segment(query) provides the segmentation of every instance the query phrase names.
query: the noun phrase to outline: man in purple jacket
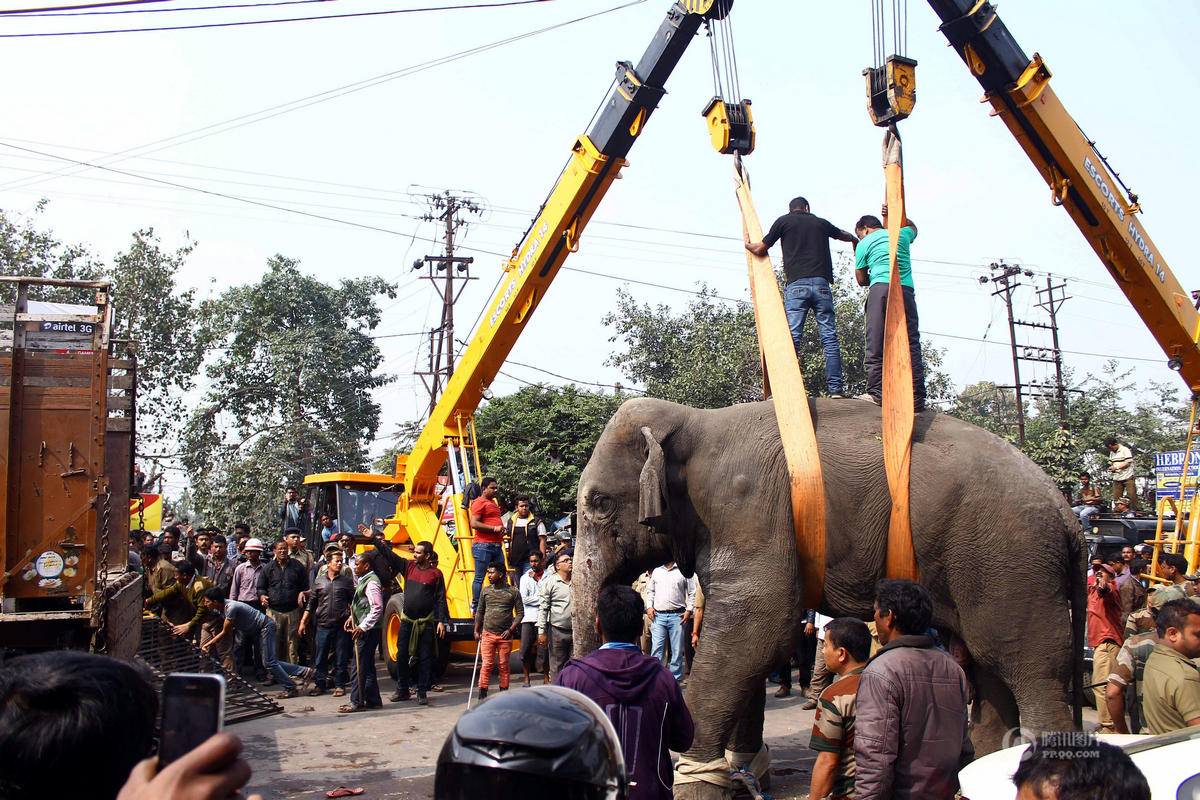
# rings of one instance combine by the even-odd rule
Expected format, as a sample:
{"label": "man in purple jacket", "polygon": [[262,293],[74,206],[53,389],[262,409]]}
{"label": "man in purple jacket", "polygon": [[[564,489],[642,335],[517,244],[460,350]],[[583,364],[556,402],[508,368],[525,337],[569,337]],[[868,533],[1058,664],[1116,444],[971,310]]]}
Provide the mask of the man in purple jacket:
{"label": "man in purple jacket", "polygon": [[642,653],[636,643],[643,629],[644,603],[636,591],[626,586],[607,586],[597,597],[597,630],[604,642],[599,649],[581,659],[572,659],[559,671],[554,683],[580,692],[596,702],[613,723],[621,742],[630,780],[629,800],[671,800],[673,776],[669,751],[683,752],[692,745],[694,726],[677,681],[657,659]]}

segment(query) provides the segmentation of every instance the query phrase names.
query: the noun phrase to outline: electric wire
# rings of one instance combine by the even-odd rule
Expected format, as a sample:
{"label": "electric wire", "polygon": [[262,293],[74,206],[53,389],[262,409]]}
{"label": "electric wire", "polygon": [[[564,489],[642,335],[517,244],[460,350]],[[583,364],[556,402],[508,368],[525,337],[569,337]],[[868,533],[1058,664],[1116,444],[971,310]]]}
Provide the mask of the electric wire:
{"label": "electric wire", "polygon": [[[537,29],[480,45],[437,58],[326,90],[318,93],[245,114],[119,151],[112,156],[117,161],[143,156],[268,120],[295,111],[335,99],[449,63],[622,10],[646,2],[646,0],[630,0],[619,5]],[[68,171],[62,169],[47,174],[43,179],[51,178]],[[29,179],[22,185],[32,185],[40,180]],[[14,187],[11,182],[0,185],[0,189]]]}
{"label": "electric wire", "polygon": [[35,38],[139,33],[226,28],[310,21],[374,17],[407,14],[496,8],[555,2],[557,0],[501,0],[495,3],[434,6],[418,8],[393,9],[300,17],[248,20],[139,28],[125,28],[98,30],[39,32],[8,34],[0,34],[0,38]]}
{"label": "electric wire", "polygon": [[[138,8],[96,11],[36,12],[0,12],[4,13],[15,14],[17,19],[47,17],[51,18],[85,16],[95,16],[164,13],[256,8],[335,2],[337,0],[276,0],[272,2],[261,2],[219,5],[170,7],[166,8]],[[146,2],[163,2],[166,0],[146,0]]]}

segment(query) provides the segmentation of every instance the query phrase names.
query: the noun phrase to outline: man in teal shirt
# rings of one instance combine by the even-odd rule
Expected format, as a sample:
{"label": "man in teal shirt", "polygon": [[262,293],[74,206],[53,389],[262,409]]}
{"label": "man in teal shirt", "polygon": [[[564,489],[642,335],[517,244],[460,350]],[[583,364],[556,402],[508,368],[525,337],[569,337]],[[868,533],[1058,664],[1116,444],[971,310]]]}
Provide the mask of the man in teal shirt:
{"label": "man in teal shirt", "polygon": [[[890,266],[889,261],[889,238],[886,228],[887,210],[884,206],[883,221],[872,215],[865,215],[857,222],[855,232],[860,240],[856,247],[856,280],[860,286],[869,286],[865,315],[866,343],[865,363],[868,394],[864,399],[870,399],[877,404],[882,405],[882,386],[884,325],[889,289]],[[910,245],[917,235],[916,225],[909,219],[900,232],[897,258],[905,309],[913,378],[914,411],[924,411],[926,398],[923,363],[921,354],[917,311],[911,271]]]}

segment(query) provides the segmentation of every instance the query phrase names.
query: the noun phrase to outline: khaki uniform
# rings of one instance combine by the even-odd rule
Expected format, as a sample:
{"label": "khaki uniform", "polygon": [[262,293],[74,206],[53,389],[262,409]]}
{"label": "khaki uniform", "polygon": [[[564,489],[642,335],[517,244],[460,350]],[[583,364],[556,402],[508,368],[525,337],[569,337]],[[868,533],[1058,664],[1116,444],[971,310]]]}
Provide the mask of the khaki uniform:
{"label": "khaki uniform", "polygon": [[1143,710],[1148,731],[1155,735],[1185,728],[1190,720],[1200,718],[1200,673],[1193,662],[1164,644],[1157,644],[1147,660],[1143,675]]}

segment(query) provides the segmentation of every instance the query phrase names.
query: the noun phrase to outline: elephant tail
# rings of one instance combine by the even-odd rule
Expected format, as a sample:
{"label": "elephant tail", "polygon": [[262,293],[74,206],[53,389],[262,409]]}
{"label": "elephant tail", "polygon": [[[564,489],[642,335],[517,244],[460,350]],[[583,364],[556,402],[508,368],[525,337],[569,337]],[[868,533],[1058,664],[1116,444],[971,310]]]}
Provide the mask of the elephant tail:
{"label": "elephant tail", "polygon": [[1077,526],[1067,526],[1066,530],[1068,549],[1068,556],[1066,560],[1071,624],[1072,670],[1072,701],[1073,720],[1077,730],[1082,730],[1082,712],[1085,688],[1083,679],[1086,613],[1086,592],[1085,575],[1086,545],[1081,530],[1076,530]]}

